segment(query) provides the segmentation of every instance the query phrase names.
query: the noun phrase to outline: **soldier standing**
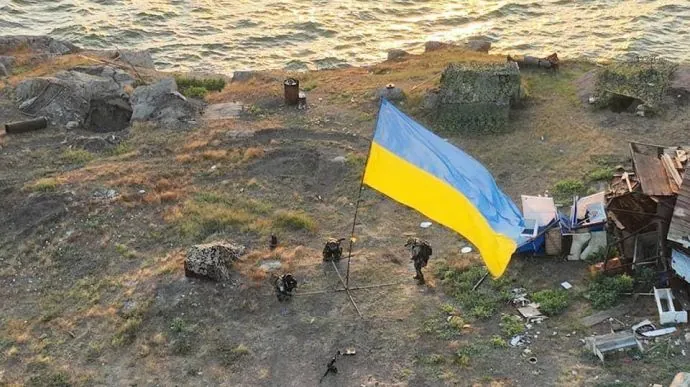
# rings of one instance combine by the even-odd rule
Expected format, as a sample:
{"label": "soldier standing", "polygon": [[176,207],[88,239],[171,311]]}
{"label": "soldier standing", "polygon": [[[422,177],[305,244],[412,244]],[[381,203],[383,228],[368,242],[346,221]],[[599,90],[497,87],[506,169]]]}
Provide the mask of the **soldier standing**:
{"label": "soldier standing", "polygon": [[430,245],[427,241],[416,238],[409,238],[405,245],[410,251],[412,255],[411,259],[414,263],[416,274],[414,278],[418,280],[418,284],[423,285],[425,281],[422,271],[422,268],[426,267],[429,259],[432,254],[432,249]]}
{"label": "soldier standing", "polygon": [[337,239],[333,238],[329,238],[326,243],[323,250],[323,261],[338,261],[342,256],[343,249],[340,243],[346,239],[344,238]]}
{"label": "soldier standing", "polygon": [[274,284],[275,289],[278,300],[282,302],[287,300],[293,295],[292,293],[295,288],[297,288],[297,282],[293,275],[289,273],[275,277]]}

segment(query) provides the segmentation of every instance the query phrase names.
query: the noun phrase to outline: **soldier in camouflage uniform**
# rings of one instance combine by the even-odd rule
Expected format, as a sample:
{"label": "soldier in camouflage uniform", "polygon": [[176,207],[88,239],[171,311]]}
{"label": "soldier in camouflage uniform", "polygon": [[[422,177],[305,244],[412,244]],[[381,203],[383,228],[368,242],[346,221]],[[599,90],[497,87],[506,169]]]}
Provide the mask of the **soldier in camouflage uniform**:
{"label": "soldier in camouflage uniform", "polygon": [[422,272],[422,268],[426,267],[429,259],[432,254],[432,249],[430,245],[427,241],[416,238],[409,238],[405,245],[410,251],[412,255],[411,260],[413,261],[416,272],[414,279],[417,279],[420,285],[426,283]]}
{"label": "soldier in camouflage uniform", "polygon": [[323,250],[323,261],[336,261],[340,259],[342,255],[343,250],[341,244],[341,242],[345,240],[345,238],[337,239],[333,238],[329,238],[326,243]]}
{"label": "soldier in camouflage uniform", "polygon": [[274,285],[276,293],[278,300],[282,302],[287,300],[293,295],[292,292],[297,286],[297,282],[293,275],[289,273],[275,277],[274,281]]}

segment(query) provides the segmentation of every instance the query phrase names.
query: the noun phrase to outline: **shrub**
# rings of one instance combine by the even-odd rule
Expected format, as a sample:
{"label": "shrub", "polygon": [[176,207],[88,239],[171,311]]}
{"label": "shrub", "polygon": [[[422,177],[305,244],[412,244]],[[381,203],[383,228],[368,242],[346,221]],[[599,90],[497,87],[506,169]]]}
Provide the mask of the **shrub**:
{"label": "shrub", "polygon": [[142,321],[140,318],[133,317],[126,320],[124,324],[118,329],[113,339],[112,340],[112,344],[115,346],[126,345],[132,343],[136,337],[136,332],[140,325]]}
{"label": "shrub", "polygon": [[571,200],[573,196],[580,195],[586,193],[586,189],[582,181],[577,180],[573,179],[568,179],[557,182],[554,186],[553,192],[554,198],[558,201],[564,201]]}
{"label": "shrub", "polygon": [[65,151],[61,156],[61,160],[68,163],[73,164],[84,164],[90,161],[94,158],[93,154],[87,151],[82,149],[78,149],[74,150],[70,149]]}
{"label": "shrub", "polygon": [[202,88],[208,91],[220,91],[224,89],[226,85],[225,79],[221,78],[210,78],[202,79],[182,77],[178,76],[176,79],[177,87],[181,90],[192,88]]}
{"label": "shrub", "polygon": [[275,215],[275,224],[276,226],[287,230],[296,231],[304,230],[312,232],[316,230],[316,225],[314,220],[306,213],[299,211],[294,211],[278,210]]}
{"label": "shrub", "polygon": [[540,304],[540,311],[549,316],[554,316],[560,314],[565,311],[569,304],[568,293],[564,290],[543,290],[532,294],[531,300]]}
{"label": "shrub", "polygon": [[619,303],[621,294],[624,293],[630,293],[633,289],[633,279],[629,276],[624,274],[616,277],[609,277],[601,275],[596,278],[589,284],[588,293],[588,297],[592,304],[593,308],[598,309],[604,309],[612,307]]}
{"label": "shrub", "polygon": [[588,179],[593,182],[598,181],[608,181],[612,179],[614,173],[614,169],[610,167],[600,167],[588,173]]}
{"label": "shrub", "polygon": [[493,335],[495,336],[492,336],[490,340],[489,340],[491,345],[498,348],[504,348],[508,346],[508,343],[501,337],[497,335]]}
{"label": "shrub", "polygon": [[29,189],[36,192],[46,192],[55,191],[57,187],[58,183],[57,179],[53,178],[43,178],[38,180],[33,184],[29,186]]}
{"label": "shrub", "polygon": [[512,337],[524,333],[525,329],[522,319],[518,316],[512,315],[507,315],[505,314],[501,316],[501,322],[500,324],[502,333],[506,337]]}
{"label": "shrub", "polygon": [[180,90],[180,93],[189,98],[194,98],[203,99],[209,91],[206,88],[202,87],[189,87]]}

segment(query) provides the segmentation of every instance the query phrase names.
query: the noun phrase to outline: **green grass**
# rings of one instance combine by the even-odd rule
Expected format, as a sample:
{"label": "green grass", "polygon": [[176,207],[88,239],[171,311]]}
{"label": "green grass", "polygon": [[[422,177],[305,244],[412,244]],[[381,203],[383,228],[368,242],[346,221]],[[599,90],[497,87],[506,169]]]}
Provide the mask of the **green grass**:
{"label": "green grass", "polygon": [[114,148],[109,151],[109,154],[113,156],[117,156],[129,153],[133,151],[133,147],[127,142],[122,142],[119,144]]}
{"label": "green grass", "polygon": [[473,344],[467,344],[456,351],[455,356],[455,362],[459,365],[463,367],[469,367],[472,357],[476,356],[481,352],[479,347]]}
{"label": "green grass", "polygon": [[122,244],[116,244],[115,247],[116,252],[125,258],[130,259],[136,258],[137,256],[136,252],[132,250],[129,249],[126,245]]}
{"label": "green grass", "polygon": [[287,231],[299,231],[306,230],[304,231],[314,232],[317,228],[315,220],[310,216],[302,211],[282,210],[278,210],[275,214],[275,218],[274,225]]}
{"label": "green grass", "polygon": [[566,290],[544,290],[533,293],[531,299],[534,302],[539,303],[540,307],[539,310],[548,316],[553,316],[561,314],[567,309],[569,302],[569,296]]}
{"label": "green grass", "polygon": [[509,338],[513,337],[520,334],[524,333],[526,328],[522,320],[519,316],[513,315],[507,315],[505,314],[501,316],[500,328],[501,326],[501,331],[504,337]]}
{"label": "green grass", "polygon": [[461,269],[450,266],[445,261],[437,261],[434,272],[436,277],[440,279],[441,283],[446,294],[454,297],[461,304],[463,309],[470,317],[480,319],[486,319],[493,316],[499,305],[510,299],[510,295],[508,291],[510,281],[506,278],[496,281],[488,280],[476,290],[471,290],[474,286],[482,277],[486,273],[486,269],[481,266],[477,266]]}
{"label": "green grass", "polygon": [[212,78],[202,79],[182,77],[177,76],[176,81],[180,93],[187,97],[203,99],[209,91],[220,91],[224,89],[226,84],[225,80],[221,78]]}
{"label": "green grass", "polygon": [[136,317],[132,317],[125,320],[124,324],[119,327],[114,336],[111,342],[113,346],[121,346],[130,344],[134,341],[136,337],[136,333],[142,322],[141,318]]}
{"label": "green grass", "polygon": [[38,180],[32,184],[28,187],[31,191],[38,192],[51,192],[56,190],[58,185],[57,179],[53,178],[43,178]]}
{"label": "green grass", "polygon": [[495,335],[490,338],[489,342],[493,347],[498,348],[504,348],[508,347],[508,344],[506,340],[501,337],[497,335]]}
{"label": "green grass", "polygon": [[567,202],[572,200],[573,196],[580,196],[585,194],[587,190],[583,182],[579,180],[571,179],[566,179],[557,182],[554,186],[552,192],[554,197],[557,202]]}
{"label": "green grass", "polygon": [[186,321],[181,318],[177,317],[171,323],[169,328],[172,340],[170,347],[171,352],[175,355],[186,355],[192,352],[194,342],[197,337],[193,326],[189,326]]}
{"label": "green grass", "polygon": [[45,375],[32,376],[27,383],[26,386],[31,387],[71,387],[72,384],[68,375],[64,373],[60,372],[60,373],[49,374]]}
{"label": "green grass", "polygon": [[623,293],[628,293],[632,292],[634,283],[633,278],[625,274],[620,276],[611,277],[600,275],[590,282],[586,296],[590,301],[594,309],[606,309],[614,306],[618,304]]}
{"label": "green grass", "polygon": [[70,149],[63,152],[60,158],[62,161],[71,164],[85,164],[94,159],[93,154],[85,150],[81,149]]}

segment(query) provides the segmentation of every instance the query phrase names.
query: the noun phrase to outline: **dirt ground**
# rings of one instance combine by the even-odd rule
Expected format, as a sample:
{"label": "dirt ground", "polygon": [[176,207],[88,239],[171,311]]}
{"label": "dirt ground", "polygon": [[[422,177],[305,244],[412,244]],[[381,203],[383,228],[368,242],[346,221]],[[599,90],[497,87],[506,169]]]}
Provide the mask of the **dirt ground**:
{"label": "dirt ground", "polygon": [[[417,106],[445,63],[466,58],[461,52],[443,52],[362,69],[348,69],[301,74],[302,85],[310,87],[308,111],[289,110],[279,103],[282,73],[261,73],[247,83],[232,83],[222,92],[206,97],[211,102],[243,101],[247,110],[238,119],[203,123],[184,131],[138,124],[121,134],[126,142],[113,151],[93,154],[68,148],[75,136],[90,135],[54,127],[28,134],[0,136],[0,288],[0,385],[76,386],[317,386],[329,360],[337,351],[353,347],[357,354],[338,358],[338,374],[325,376],[322,386],[398,385],[403,386],[586,386],[667,384],[687,364],[684,326],[675,335],[645,344],[646,352],[616,354],[604,364],[583,349],[582,338],[610,331],[608,321],[587,329],[578,320],[594,311],[583,296],[589,280],[585,264],[554,257],[515,257],[506,274],[509,288],[556,289],[563,280],[573,284],[568,311],[529,328],[530,345],[519,347],[497,345],[502,314],[518,314],[513,305],[505,304],[486,319],[471,318],[444,289],[432,272],[444,261],[480,262],[476,254],[459,254],[466,241],[437,225],[421,230],[422,216],[365,188],[355,231],[357,239],[351,264],[351,286],[390,285],[351,292],[364,318],[352,307],[331,264],[322,262],[320,252],[327,237],[349,237],[357,192],[376,113],[375,88],[391,82],[411,92],[402,108],[424,123],[430,122]],[[576,80],[594,65],[574,62],[564,64],[560,73],[523,71],[531,95],[525,108],[514,111],[510,133],[488,137],[442,135],[483,162],[517,203],[520,194],[539,194],[566,178],[584,179],[602,157],[624,165],[628,163],[628,140],[667,145],[689,142],[687,107],[673,105],[661,117],[643,118],[625,113],[589,110],[578,101]],[[246,245],[248,252],[237,264],[232,282],[217,283],[185,278],[182,264],[187,249],[194,243],[226,240]],[[410,234],[428,239],[434,248],[427,286],[417,286],[413,280],[414,271],[403,243]],[[298,294],[288,303],[277,302],[270,285],[271,274],[258,268],[264,260],[278,260],[299,279]],[[625,298],[628,308],[616,317],[628,325],[657,316],[651,297]],[[0,123],[17,119],[9,85],[0,95]],[[448,331],[448,305],[457,309],[467,325],[455,331]],[[268,249],[269,235],[276,234],[281,245],[275,252]],[[346,260],[338,263],[341,274],[346,271]],[[480,286],[493,286],[490,278]]]}

